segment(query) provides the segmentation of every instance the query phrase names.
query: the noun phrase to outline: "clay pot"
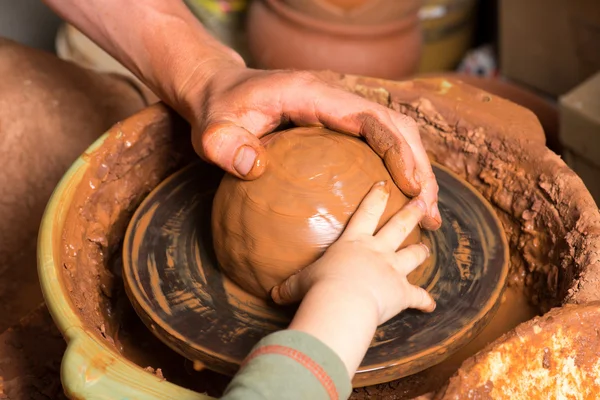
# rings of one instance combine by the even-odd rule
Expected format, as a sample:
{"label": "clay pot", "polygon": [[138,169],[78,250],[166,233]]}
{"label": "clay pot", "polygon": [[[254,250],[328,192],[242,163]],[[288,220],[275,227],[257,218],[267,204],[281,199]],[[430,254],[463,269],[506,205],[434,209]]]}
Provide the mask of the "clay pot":
{"label": "clay pot", "polygon": [[350,74],[358,74],[381,78],[396,79],[407,77],[416,71],[420,58],[422,41],[417,9],[400,19],[377,25],[355,25],[338,22],[328,22],[302,13],[279,0],[257,0],[250,5],[248,19],[248,40],[249,50],[257,67],[269,69],[290,69],[329,70]]}
{"label": "clay pot", "polygon": [[[388,179],[391,195],[386,210],[380,221],[380,227],[408,201],[395,185],[380,157],[364,142],[360,139],[316,127],[312,128],[297,128],[270,135],[265,144],[269,162],[265,173],[257,180],[245,181],[230,175],[224,177],[214,198],[212,218],[214,248],[220,266],[231,279],[248,292],[266,299],[271,289],[285,279],[318,259],[329,246],[339,237],[351,216],[374,183]],[[420,242],[420,232],[417,227],[405,241],[405,245]]]}
{"label": "clay pot", "polygon": [[385,23],[399,20],[418,11],[422,3],[422,0],[405,0],[401,1],[395,0],[283,0],[283,2],[289,5],[296,10],[308,16],[330,22],[336,22],[349,24],[370,25]]}

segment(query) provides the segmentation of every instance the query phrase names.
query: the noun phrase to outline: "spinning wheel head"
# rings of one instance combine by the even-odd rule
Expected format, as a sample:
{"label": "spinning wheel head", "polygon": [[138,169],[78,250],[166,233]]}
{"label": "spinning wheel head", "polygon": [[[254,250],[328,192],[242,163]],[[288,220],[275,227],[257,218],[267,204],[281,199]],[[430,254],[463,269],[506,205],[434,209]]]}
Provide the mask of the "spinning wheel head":
{"label": "spinning wheel head", "polygon": [[[233,375],[254,344],[269,333],[286,328],[293,314],[293,309],[280,307],[245,292],[227,278],[217,264],[211,236],[211,211],[214,194],[222,176],[221,171],[199,162],[176,173],[155,189],[139,207],[130,223],[123,246],[124,278],[128,295],[138,314],[153,333],[173,349],[191,360],[198,360],[212,370]],[[428,290],[437,302],[437,309],[431,315],[408,309],[380,327],[355,377],[355,387],[385,382],[416,373],[442,361],[477,335],[491,318],[498,306],[508,273],[508,246],[501,226],[491,206],[469,185],[442,167],[433,165],[439,187],[439,208],[444,223],[437,232],[423,232],[425,240],[431,243],[431,262],[421,267],[420,274],[411,280]]]}

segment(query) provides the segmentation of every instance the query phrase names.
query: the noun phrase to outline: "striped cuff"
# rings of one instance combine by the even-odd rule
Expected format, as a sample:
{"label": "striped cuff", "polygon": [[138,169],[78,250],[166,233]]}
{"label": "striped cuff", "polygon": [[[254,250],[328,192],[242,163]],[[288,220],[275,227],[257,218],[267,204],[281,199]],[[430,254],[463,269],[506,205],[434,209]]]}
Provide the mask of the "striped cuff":
{"label": "striped cuff", "polygon": [[294,400],[298,399],[331,400],[347,399],[351,393],[352,388],[348,373],[341,359],[326,345],[314,337],[304,332],[284,330],[272,334],[266,337],[257,344],[247,357],[238,373],[227,388],[224,399],[279,399]]}

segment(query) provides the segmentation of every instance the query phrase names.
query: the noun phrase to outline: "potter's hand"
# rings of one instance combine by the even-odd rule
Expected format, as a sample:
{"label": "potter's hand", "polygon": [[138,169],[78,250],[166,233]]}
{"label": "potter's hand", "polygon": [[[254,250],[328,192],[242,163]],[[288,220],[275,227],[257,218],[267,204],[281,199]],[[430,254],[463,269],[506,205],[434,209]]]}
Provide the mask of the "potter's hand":
{"label": "potter's hand", "polygon": [[377,326],[407,308],[415,308],[429,313],[435,309],[435,301],[424,289],[410,284],[406,276],[427,258],[429,251],[423,244],[412,245],[400,250],[396,250],[425,214],[426,207],[420,199],[412,200],[384,225],[378,232],[374,233],[389,198],[388,185],[379,183],[375,185],[354,214],[340,238],[332,244],[320,259],[272,290],[272,297],[276,303],[285,304],[303,300],[289,328],[304,331],[316,337],[333,349],[346,365],[349,375],[353,376],[367,350]]}
{"label": "potter's hand", "polygon": [[199,154],[232,174],[248,179],[259,177],[264,168],[264,152],[258,138],[274,130],[283,122],[291,121],[298,125],[324,125],[335,130],[363,136],[371,146],[384,160],[394,180],[402,191],[410,197],[418,195],[425,201],[429,212],[422,222],[423,228],[436,229],[441,223],[437,205],[437,184],[413,119],[326,83],[309,72],[270,72],[247,69],[240,56],[211,36],[182,1],[148,0],[144,1],[100,0],[43,0],[62,17],[73,24],[131,71],[157,95],[181,114],[192,124],[194,145]]}
{"label": "potter's hand", "polygon": [[300,126],[323,125],[331,129],[358,136],[363,136],[369,144],[383,159],[395,182],[404,193],[411,197],[420,195],[427,207],[427,215],[422,222],[424,229],[437,229],[441,223],[437,203],[438,187],[429,161],[422,144],[416,124],[411,118],[325,82],[310,72],[270,71],[261,71],[228,64],[214,66],[214,73],[207,81],[199,80],[199,85],[190,87],[181,93],[189,109],[186,113],[193,126],[193,144],[199,155],[230,173],[245,179],[255,179],[263,173],[267,160],[259,138],[275,130],[280,124],[290,122]]}

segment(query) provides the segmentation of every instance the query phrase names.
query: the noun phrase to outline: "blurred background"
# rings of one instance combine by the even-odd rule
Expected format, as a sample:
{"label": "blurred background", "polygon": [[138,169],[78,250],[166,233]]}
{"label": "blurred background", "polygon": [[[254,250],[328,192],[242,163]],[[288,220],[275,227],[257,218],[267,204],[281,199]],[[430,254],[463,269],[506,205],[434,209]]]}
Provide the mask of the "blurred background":
{"label": "blurred background", "polygon": [[[421,75],[459,75],[464,81],[529,108],[538,116],[546,132],[548,147],[565,158],[568,164],[583,178],[596,200],[600,201],[600,183],[595,179],[600,167],[600,0],[186,0],[187,5],[216,37],[239,52],[251,67],[265,68],[331,69],[339,72],[399,80]],[[74,28],[65,24],[38,0],[0,0],[0,34],[30,46],[57,53],[61,57],[92,69],[129,74],[126,70]]]}

